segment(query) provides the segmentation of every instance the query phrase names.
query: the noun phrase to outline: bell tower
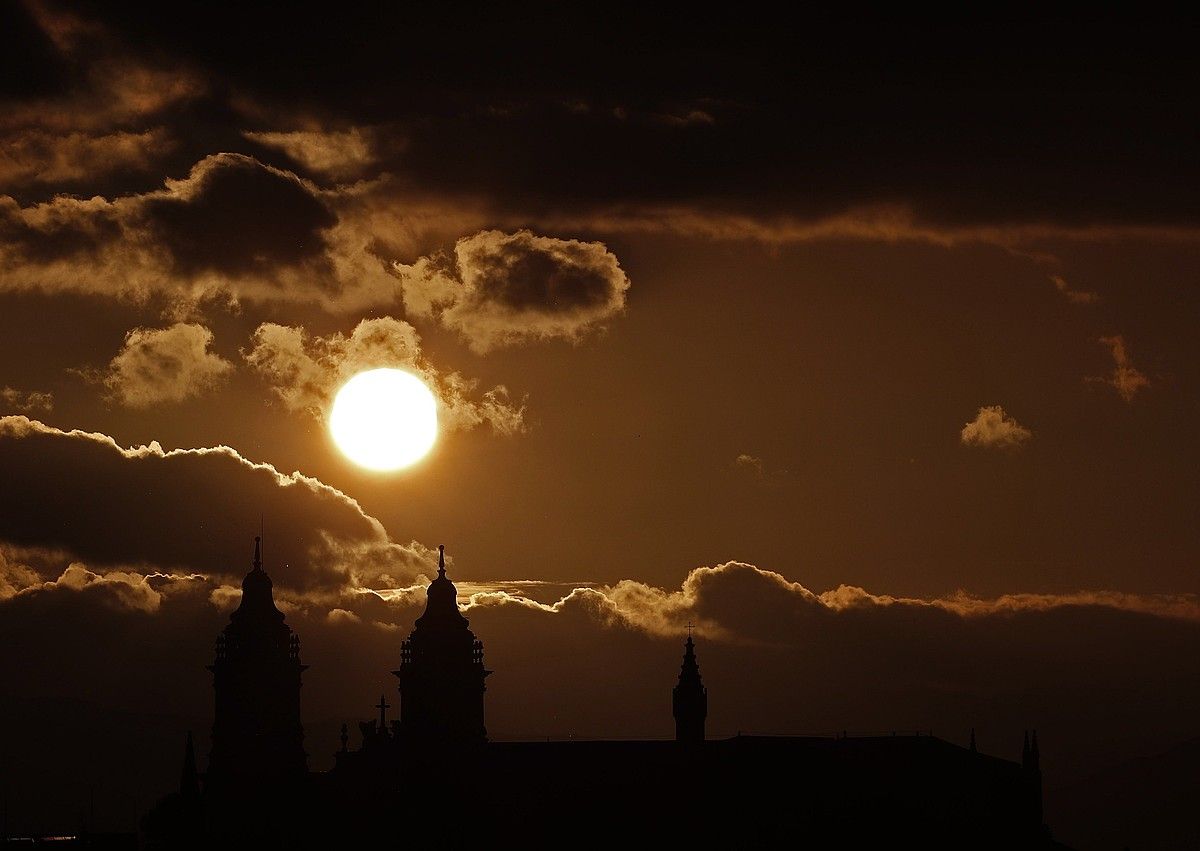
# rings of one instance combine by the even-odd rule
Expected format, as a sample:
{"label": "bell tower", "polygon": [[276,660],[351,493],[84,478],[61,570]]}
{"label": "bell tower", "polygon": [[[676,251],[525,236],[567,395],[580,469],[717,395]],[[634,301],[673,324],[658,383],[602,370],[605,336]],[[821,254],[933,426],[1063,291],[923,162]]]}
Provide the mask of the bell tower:
{"label": "bell tower", "polygon": [[401,734],[407,745],[421,747],[439,744],[462,745],[486,743],[483,700],[486,678],[491,672],[484,668],[482,644],[468,628],[468,620],[458,609],[456,588],[446,575],[443,545],[439,547],[438,575],[427,588],[427,604],[424,614],[416,620],[414,630],[402,644],[400,669],[393,672],[399,678]]}
{"label": "bell tower", "polygon": [[307,770],[300,713],[301,674],[307,667],[299,661],[299,641],[274,603],[271,579],[262,568],[261,539],[256,536],[252,569],[243,579],[241,605],[231,614],[230,622],[217,639],[214,663],[208,667],[214,676],[215,712],[206,785],[242,784],[304,776]]}
{"label": "bell tower", "polygon": [[705,723],[707,712],[707,690],[703,685],[698,664],[696,658],[694,644],[689,625],[689,634],[686,640],[684,654],[678,682],[673,691],[673,713],[676,724],[676,740],[683,742],[703,742],[705,737]]}

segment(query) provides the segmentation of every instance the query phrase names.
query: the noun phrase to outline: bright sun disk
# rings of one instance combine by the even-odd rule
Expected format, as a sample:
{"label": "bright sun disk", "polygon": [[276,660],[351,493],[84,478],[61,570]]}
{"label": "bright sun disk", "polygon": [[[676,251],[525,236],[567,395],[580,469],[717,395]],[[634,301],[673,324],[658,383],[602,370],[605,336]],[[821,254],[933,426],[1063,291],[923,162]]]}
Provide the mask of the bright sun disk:
{"label": "bright sun disk", "polygon": [[405,371],[392,368],[380,368],[359,373],[344,384],[335,397],[329,421],[332,437],[339,449],[354,463],[372,470],[389,471],[409,466],[427,454],[437,439],[437,407],[434,395],[420,379]]}

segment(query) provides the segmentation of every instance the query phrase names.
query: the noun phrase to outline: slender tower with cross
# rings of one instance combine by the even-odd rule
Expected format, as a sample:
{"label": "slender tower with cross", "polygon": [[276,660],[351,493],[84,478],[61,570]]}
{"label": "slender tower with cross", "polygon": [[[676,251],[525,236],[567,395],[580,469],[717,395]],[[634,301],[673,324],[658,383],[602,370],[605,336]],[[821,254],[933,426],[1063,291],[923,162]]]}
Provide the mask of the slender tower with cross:
{"label": "slender tower with cross", "polygon": [[707,690],[703,685],[695,653],[695,648],[692,635],[693,625],[689,623],[682,664],[678,682],[673,690],[673,713],[676,725],[676,740],[683,742],[702,742],[705,737],[705,724],[707,712]]}
{"label": "slender tower with cross", "polygon": [[377,703],[375,708],[379,709],[380,714],[379,721],[379,729],[380,733],[385,733],[387,728],[386,719],[386,710],[392,706],[386,702],[385,695],[381,694],[379,703]]}
{"label": "slender tower with cross", "polygon": [[401,734],[406,745],[422,748],[481,744],[486,741],[484,706],[485,679],[491,672],[484,668],[482,644],[468,628],[468,620],[458,609],[456,588],[446,575],[444,546],[439,546],[438,574],[428,587],[426,608],[408,639],[402,643],[400,669],[393,672],[399,678]]}

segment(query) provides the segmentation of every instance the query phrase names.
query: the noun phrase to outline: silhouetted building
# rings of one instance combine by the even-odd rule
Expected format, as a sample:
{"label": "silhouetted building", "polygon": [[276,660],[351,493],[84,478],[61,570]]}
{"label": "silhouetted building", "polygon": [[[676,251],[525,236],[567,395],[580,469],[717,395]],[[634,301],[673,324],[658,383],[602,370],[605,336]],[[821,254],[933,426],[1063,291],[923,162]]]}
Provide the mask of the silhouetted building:
{"label": "silhouetted building", "polygon": [[299,659],[299,641],[274,603],[271,580],[261,565],[261,539],[256,538],[252,569],[243,579],[241,605],[230,615],[230,623],[217,638],[214,663],[209,667],[214,676],[215,709],[210,756],[206,779],[207,786],[225,784],[244,785],[301,777],[308,773],[300,713],[301,674],[306,668]]}
{"label": "silhouetted building", "polygon": [[460,613],[457,603],[457,590],[445,573],[444,547],[439,546],[438,574],[428,587],[425,613],[416,620],[414,630],[402,644],[400,669],[393,672],[399,679],[400,705],[400,733],[407,743],[421,746],[483,744],[486,740],[483,703],[486,677],[491,673],[483,667],[483,645],[468,628],[468,619]]}
{"label": "silhouetted building", "polygon": [[[343,725],[333,770],[306,775],[298,708],[301,666],[294,637],[275,607],[256,541],[254,568],[243,583],[243,600],[224,633],[215,665],[217,716],[210,769],[197,798],[194,758],[189,740],[179,792],[168,796],[146,820],[153,847],[334,847],[411,842],[446,848],[488,843],[547,847],[570,835],[583,847],[609,847],[639,837],[665,836],[673,847],[868,846],[943,848],[1054,848],[1042,821],[1040,757],[1036,735],[1026,736],[1021,764],[977,752],[973,729],[969,749],[926,735],[704,738],[708,699],[690,633],[673,695],[676,741],[564,741],[488,742],[484,722],[485,670],[482,647],[458,607],[456,589],[446,575],[443,548],[439,548],[438,576],[428,587],[426,608],[402,648],[399,671],[400,718],[389,719],[386,695],[379,698],[377,718],[359,722],[361,744],[351,750],[348,725]],[[228,779],[271,776],[287,779],[232,793]],[[410,812],[419,801],[419,815],[398,825],[392,814]]]}
{"label": "silhouetted building", "polygon": [[693,638],[689,632],[685,645],[685,650],[678,682],[674,687],[672,696],[673,714],[676,726],[676,741],[701,742],[705,740],[705,722],[707,714],[707,691],[702,682],[699,667],[695,655]]}

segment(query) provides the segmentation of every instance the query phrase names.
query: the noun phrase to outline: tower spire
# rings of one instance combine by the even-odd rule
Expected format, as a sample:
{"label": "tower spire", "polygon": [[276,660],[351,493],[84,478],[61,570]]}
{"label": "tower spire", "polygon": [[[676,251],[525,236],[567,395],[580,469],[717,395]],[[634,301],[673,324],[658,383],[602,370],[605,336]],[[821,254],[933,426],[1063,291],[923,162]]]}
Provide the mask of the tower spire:
{"label": "tower spire", "polygon": [[438,578],[445,578],[446,573],[445,569],[444,550],[444,545],[439,545]]}
{"label": "tower spire", "polygon": [[254,570],[262,571],[261,546],[262,536],[255,536],[255,546],[252,566]]}
{"label": "tower spire", "polygon": [[181,772],[180,789],[180,794],[187,798],[193,798],[199,795],[200,790],[197,771],[192,732],[189,729],[187,733],[183,765]]}
{"label": "tower spire", "polygon": [[707,713],[707,691],[702,682],[699,667],[696,659],[694,641],[691,633],[692,625],[688,623],[688,634],[685,643],[683,660],[677,685],[673,688],[673,713],[676,723],[676,741],[697,742],[704,740],[704,726]]}

